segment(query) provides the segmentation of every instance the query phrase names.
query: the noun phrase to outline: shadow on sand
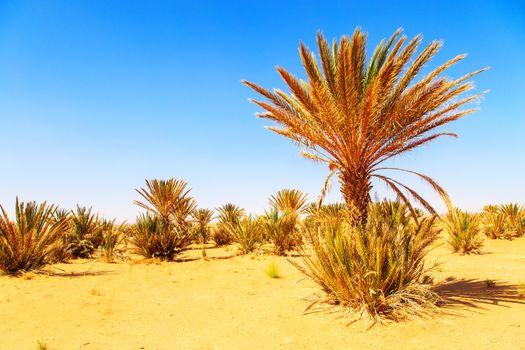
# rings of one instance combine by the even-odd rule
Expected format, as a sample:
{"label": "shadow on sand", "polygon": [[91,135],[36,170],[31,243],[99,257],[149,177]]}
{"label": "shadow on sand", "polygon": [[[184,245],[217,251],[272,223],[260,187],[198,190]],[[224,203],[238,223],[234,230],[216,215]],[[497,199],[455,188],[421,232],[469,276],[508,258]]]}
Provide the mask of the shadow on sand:
{"label": "shadow on sand", "polygon": [[66,271],[62,270],[58,271],[46,270],[42,270],[44,271],[39,271],[36,273],[41,274],[57,277],[74,277],[97,276],[101,276],[105,275],[116,274],[116,273],[117,272],[108,270],[86,271]]}
{"label": "shadow on sand", "polygon": [[464,306],[483,309],[483,304],[498,305],[505,307],[511,307],[500,303],[510,303],[525,304],[525,299],[518,294],[517,286],[502,281],[469,279],[458,279],[451,277],[434,287],[434,291],[439,294],[442,299],[440,307],[448,308],[452,308],[460,306]]}

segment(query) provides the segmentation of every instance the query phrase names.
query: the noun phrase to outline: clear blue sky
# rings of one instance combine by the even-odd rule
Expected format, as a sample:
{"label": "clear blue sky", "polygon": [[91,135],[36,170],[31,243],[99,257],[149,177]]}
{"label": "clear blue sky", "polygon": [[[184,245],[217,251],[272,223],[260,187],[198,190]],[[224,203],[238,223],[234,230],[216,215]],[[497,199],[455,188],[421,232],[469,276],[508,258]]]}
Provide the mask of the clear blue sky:
{"label": "clear blue sky", "polygon": [[[479,91],[490,90],[480,105],[481,111],[446,128],[460,134],[460,139],[443,139],[399,159],[395,164],[432,175],[450,194],[458,206],[472,210],[494,202],[525,202],[525,3],[520,1],[369,1],[278,1],[46,1],[1,0],[0,5],[0,147],[2,154],[0,173],[0,203],[12,209],[16,194],[23,200],[47,200],[69,208],[77,203],[93,207],[105,216],[131,220],[139,211],[131,202],[138,197],[133,190],[143,185],[146,178],[182,178],[189,182],[193,193],[201,206],[212,207],[231,201],[256,212],[262,211],[270,194],[284,187],[298,188],[316,198],[328,169],[297,157],[297,150],[290,142],[265,130],[265,122],[254,117],[257,107],[246,100],[255,94],[239,82],[245,78],[267,87],[284,87],[273,67],[280,65],[303,77],[297,49],[300,39],[313,48],[316,30],[321,30],[330,38],[351,33],[357,25],[368,31],[370,47],[401,26],[410,37],[422,32],[426,43],[433,39],[443,39],[446,44],[429,69],[460,53],[468,53],[469,57],[447,74],[456,77],[487,65],[493,68],[474,79]],[[415,178],[410,183],[441,208],[438,200]],[[330,200],[337,200],[340,194],[334,189]],[[377,187],[379,196],[386,195],[385,188]]]}

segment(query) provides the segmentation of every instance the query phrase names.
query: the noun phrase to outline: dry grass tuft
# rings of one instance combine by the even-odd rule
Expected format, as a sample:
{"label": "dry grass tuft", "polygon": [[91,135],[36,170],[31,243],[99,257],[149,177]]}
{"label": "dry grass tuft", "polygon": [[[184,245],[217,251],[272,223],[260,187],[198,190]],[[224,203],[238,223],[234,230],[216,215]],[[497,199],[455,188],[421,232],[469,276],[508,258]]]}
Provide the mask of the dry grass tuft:
{"label": "dry grass tuft", "polygon": [[275,262],[270,262],[267,267],[265,271],[268,277],[276,279],[281,277],[279,268]]}
{"label": "dry grass tuft", "polygon": [[36,350],[47,350],[49,349],[47,343],[42,339],[40,339],[36,341]]}

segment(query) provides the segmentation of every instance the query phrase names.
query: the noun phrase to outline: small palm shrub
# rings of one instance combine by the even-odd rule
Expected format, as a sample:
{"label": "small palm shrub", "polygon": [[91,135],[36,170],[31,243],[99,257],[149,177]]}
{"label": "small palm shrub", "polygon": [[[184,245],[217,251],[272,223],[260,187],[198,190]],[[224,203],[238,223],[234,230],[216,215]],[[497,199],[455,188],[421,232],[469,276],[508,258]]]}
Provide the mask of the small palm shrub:
{"label": "small palm shrub", "polygon": [[232,243],[234,239],[231,232],[231,226],[235,226],[245,215],[245,210],[236,205],[231,203],[228,203],[218,208],[217,207],[218,217],[218,221],[213,232],[213,240],[217,246],[222,246],[227,245]]}
{"label": "small palm shrub", "polygon": [[483,209],[482,219],[483,223],[483,231],[488,238],[495,239],[511,239],[519,237],[525,234],[525,209],[520,205],[512,203],[507,204],[485,206]]}
{"label": "small palm shrub", "polygon": [[6,274],[14,275],[31,270],[37,270],[50,262],[54,250],[57,244],[66,232],[67,228],[67,221],[63,218],[55,221],[53,217],[57,207],[45,204],[38,204],[31,202],[27,203],[19,202],[17,197],[15,208],[15,221],[11,221],[1,205],[0,209],[2,213],[0,217],[0,270]]}
{"label": "small palm shrub", "polygon": [[125,249],[124,247],[128,232],[128,229],[125,223],[119,224],[121,225],[116,225],[114,221],[108,221],[103,224],[103,235],[102,242],[99,248],[100,253],[100,257],[106,262],[111,263],[115,261],[115,259],[119,259],[123,258]]}
{"label": "small palm shrub", "polygon": [[480,215],[468,213],[456,208],[452,208],[443,220],[442,224],[444,231],[447,235],[447,241],[454,253],[459,253],[460,255],[476,253],[480,253],[483,245],[483,240],[481,236],[482,228]]}
{"label": "small palm shrub", "polygon": [[311,204],[307,209],[307,216],[304,223],[308,226],[315,226],[329,224],[334,224],[332,225],[340,224],[348,220],[349,217],[347,207],[344,203],[333,203],[329,204],[323,205],[319,207],[315,204]]}
{"label": "small palm shrub", "polygon": [[518,204],[512,203],[501,205],[499,209],[502,214],[506,216],[508,224],[509,230],[513,238],[519,237],[525,234],[525,208]]}
{"label": "small palm shrub", "polygon": [[92,213],[92,208],[81,207],[77,205],[76,210],[71,212],[71,231],[67,237],[71,254],[75,257],[82,258],[89,258],[100,245],[103,239],[103,223],[96,214]]}
{"label": "small palm shrub", "polygon": [[269,240],[274,245],[274,253],[278,255],[284,255],[286,251],[290,251],[302,244],[302,238],[299,232],[298,227],[301,222],[301,215],[307,211],[307,196],[298,190],[292,189],[285,189],[278,192],[274,195],[270,197],[269,202],[271,210],[266,212],[261,221],[263,225],[265,238]]}
{"label": "small palm shrub", "polygon": [[433,309],[438,297],[424,282],[424,278],[429,269],[425,266],[424,259],[440,232],[433,227],[434,218],[424,218],[416,222],[410,219],[406,207],[400,205],[399,210],[403,215],[393,215],[389,203],[382,203],[370,209],[366,226],[356,226],[347,221],[339,222],[330,221],[321,225],[304,226],[304,233],[312,243],[311,251],[301,253],[303,263],[291,262],[318,285],[325,293],[324,297],[316,301],[340,305],[359,315],[368,314],[374,321],[379,321],[383,318],[400,319],[426,312]]}
{"label": "small palm shrub", "polygon": [[274,195],[270,196],[269,203],[271,207],[279,211],[292,211],[296,213],[301,214],[306,211],[307,207],[307,196],[299,190],[293,189],[284,189],[279,191]]}
{"label": "small palm shrub", "polygon": [[68,235],[71,230],[72,226],[71,220],[70,211],[65,209],[57,208],[53,216],[52,221],[55,223],[63,220],[67,222],[66,234],[62,236],[60,240],[56,243],[54,248],[51,254],[50,261],[52,263],[59,263],[66,262],[73,257],[70,249]]}
{"label": "small palm shrub", "polygon": [[195,226],[194,230],[200,243],[205,244],[210,238],[210,234],[211,230],[210,228],[210,224],[213,219],[214,211],[209,209],[201,208],[193,212],[192,217],[194,221]]}
{"label": "small palm shrub", "polygon": [[221,223],[217,223],[217,224],[213,229],[213,233],[212,237],[217,247],[225,246],[230,244],[232,243],[234,238],[231,233],[227,225]]}
{"label": "small palm shrub", "polygon": [[194,211],[192,215],[194,222],[194,232],[198,240],[202,245],[202,254],[203,258],[206,257],[205,245],[208,241],[210,237],[211,228],[210,230],[210,224],[213,219],[214,214],[213,210],[201,208]]}
{"label": "small palm shrub", "polygon": [[152,179],[154,180],[146,180],[146,188],[135,189],[136,191],[145,201],[134,201],[135,204],[151,213],[161,217],[166,223],[173,216],[175,212],[181,212],[181,215],[185,215],[187,211],[191,206],[187,202],[193,202],[193,198],[188,193],[192,190],[187,188],[187,184],[185,181],[173,178],[166,180]]}
{"label": "small palm shrub", "polygon": [[237,243],[239,247],[242,254],[246,254],[255,251],[261,245],[262,241],[263,231],[261,223],[256,219],[249,216],[243,218],[236,223],[229,226],[229,230],[234,238],[235,243]]}
{"label": "small palm shrub", "polygon": [[192,239],[192,234],[190,230],[186,230],[178,226],[175,222],[171,221],[165,222],[162,217],[149,214],[141,214],[138,218],[135,225],[131,228],[131,242],[134,246],[134,252],[146,258],[157,258],[162,260],[171,261],[180,253],[186,250]]}
{"label": "small palm shrub", "polygon": [[495,211],[485,211],[482,215],[483,232],[488,238],[493,239],[512,239],[512,232],[509,228],[507,221],[506,215],[497,210]]}
{"label": "small palm shrub", "polygon": [[265,237],[274,245],[274,253],[277,255],[284,255],[288,251],[294,250],[302,244],[302,238],[299,229],[299,225],[300,221],[297,213],[293,211],[288,210],[281,212],[274,208],[272,211],[268,212],[260,219],[263,226]]}

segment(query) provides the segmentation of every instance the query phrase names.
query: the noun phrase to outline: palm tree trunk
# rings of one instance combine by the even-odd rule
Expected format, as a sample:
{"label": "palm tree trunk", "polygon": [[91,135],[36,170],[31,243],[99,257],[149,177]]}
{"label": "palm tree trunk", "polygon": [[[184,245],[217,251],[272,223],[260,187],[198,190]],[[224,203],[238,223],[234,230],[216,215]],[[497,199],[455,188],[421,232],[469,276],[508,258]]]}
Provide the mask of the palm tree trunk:
{"label": "palm tree trunk", "polygon": [[365,225],[367,221],[369,202],[371,201],[370,194],[372,187],[370,178],[366,172],[362,172],[353,170],[355,171],[344,171],[339,174],[339,178],[341,189],[341,193],[349,211],[352,223],[356,225]]}

